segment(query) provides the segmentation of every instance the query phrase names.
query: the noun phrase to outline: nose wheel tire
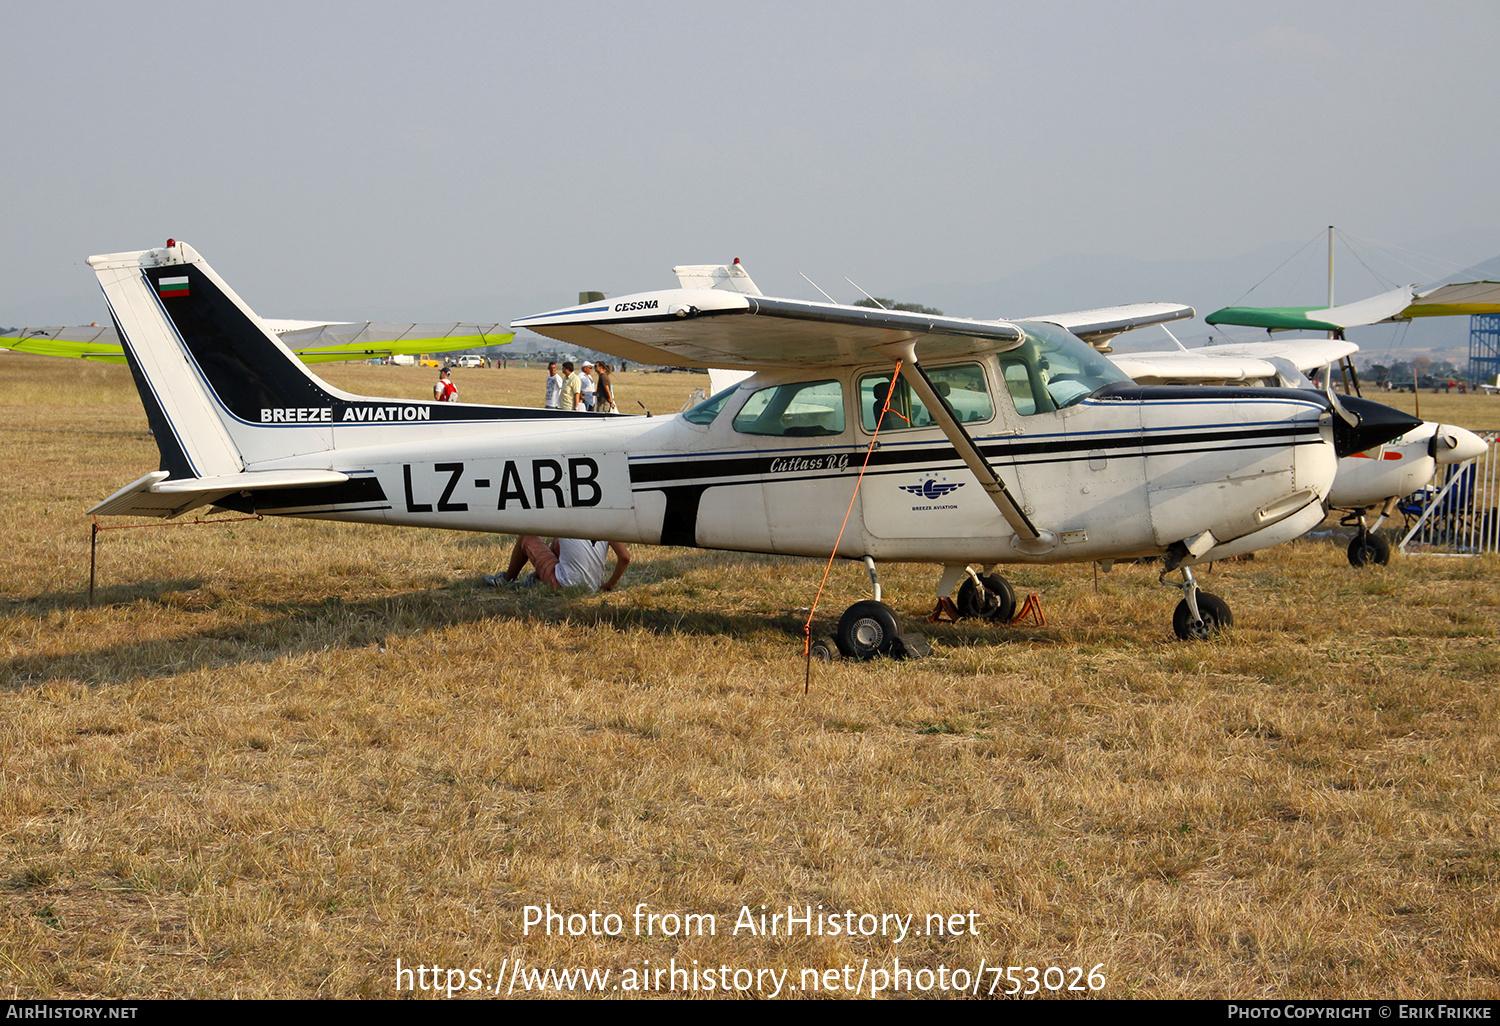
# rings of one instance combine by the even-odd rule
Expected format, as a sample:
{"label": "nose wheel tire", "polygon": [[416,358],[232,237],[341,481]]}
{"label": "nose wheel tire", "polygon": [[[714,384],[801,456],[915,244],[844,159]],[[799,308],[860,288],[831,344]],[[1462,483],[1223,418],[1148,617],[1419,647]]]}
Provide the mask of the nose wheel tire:
{"label": "nose wheel tire", "polygon": [[836,643],[841,653],[848,658],[867,660],[879,655],[890,655],[898,633],[896,617],[890,607],[879,601],[865,600],[854,604],[846,610],[840,620],[836,636]]}
{"label": "nose wheel tire", "polygon": [[1351,566],[1358,568],[1368,565],[1387,565],[1390,559],[1390,545],[1383,537],[1369,532],[1361,532],[1352,539],[1347,550],[1347,557]]}
{"label": "nose wheel tire", "polygon": [[1228,605],[1221,599],[1205,592],[1199,591],[1196,597],[1198,607],[1202,620],[1193,621],[1191,609],[1185,599],[1179,602],[1173,613],[1173,626],[1176,636],[1183,640],[1208,640],[1217,636],[1225,629],[1233,625],[1233,617]]}
{"label": "nose wheel tire", "polygon": [[978,579],[983,588],[976,587],[973,577],[968,579],[959,587],[955,605],[960,614],[965,617],[979,618],[1006,623],[1014,618],[1017,600],[1014,588],[1007,580],[998,574],[981,574]]}

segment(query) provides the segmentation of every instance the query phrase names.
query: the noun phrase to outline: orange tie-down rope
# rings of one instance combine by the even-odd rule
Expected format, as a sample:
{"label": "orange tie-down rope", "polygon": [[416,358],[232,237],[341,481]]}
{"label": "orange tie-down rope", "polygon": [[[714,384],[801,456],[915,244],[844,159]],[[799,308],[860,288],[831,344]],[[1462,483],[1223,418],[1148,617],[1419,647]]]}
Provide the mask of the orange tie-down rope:
{"label": "orange tie-down rope", "polygon": [[104,531],[135,529],[172,528],[194,526],[210,526],[252,520],[264,520],[265,516],[257,513],[247,516],[205,520],[195,515],[192,521],[176,521],[146,524],[132,524],[108,526],[101,526],[97,516],[92,517],[89,592],[89,604],[93,605],[95,589],[97,542],[98,535]]}
{"label": "orange tie-down rope", "polygon": [[[811,666],[810,643],[811,626],[835,558],[863,480],[871,456],[878,440],[878,436],[886,414],[890,409],[891,394],[895,392],[895,384],[904,361],[896,361],[891,387],[887,388],[887,393],[855,485],[848,508],[831,553],[804,627],[804,656],[806,667],[804,694],[810,686],[810,670]],[[896,415],[901,416],[898,410]]]}

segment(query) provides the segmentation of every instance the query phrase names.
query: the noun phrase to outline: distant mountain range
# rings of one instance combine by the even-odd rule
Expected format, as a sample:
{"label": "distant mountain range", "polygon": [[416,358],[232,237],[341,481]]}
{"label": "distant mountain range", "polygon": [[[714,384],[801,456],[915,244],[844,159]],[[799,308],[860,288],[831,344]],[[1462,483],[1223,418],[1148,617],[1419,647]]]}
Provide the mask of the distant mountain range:
{"label": "distant mountain range", "polygon": [[[1014,319],[1144,301],[1186,302],[1196,307],[1200,318],[1171,325],[1173,333],[1191,348],[1209,341],[1251,341],[1266,337],[1259,329],[1242,328],[1214,331],[1200,317],[1227,305],[1322,305],[1326,300],[1326,257],[1317,242],[1270,244],[1245,253],[1214,259],[1148,260],[1125,255],[1079,253],[1060,256],[993,280],[981,282],[873,283],[880,294],[937,308],[952,316]],[[268,315],[427,321],[467,318],[479,321],[505,321],[574,304],[578,288],[611,288],[610,282],[574,282],[540,293],[503,293],[427,298],[394,297],[374,309],[299,311],[265,311]],[[1406,251],[1393,248],[1355,258],[1341,246],[1337,251],[1337,302],[1369,297],[1401,284],[1431,285],[1453,280],[1500,279],[1500,255],[1480,260],[1463,270],[1446,274],[1411,270]],[[1424,319],[1407,325],[1378,325],[1349,332],[1367,357],[1385,362],[1421,355],[1463,361],[1468,354],[1468,317]],[[77,301],[29,299],[0,310],[0,321],[22,325],[86,323],[103,315],[103,307],[59,321]],[[1418,242],[1416,252],[1454,255],[1447,268],[1490,250],[1496,241],[1477,231]],[[1119,337],[1115,347],[1121,351],[1171,348],[1171,342],[1160,328],[1151,328]],[[556,351],[556,343],[524,330],[518,333],[511,351]],[[861,296],[822,282],[840,301],[853,302]],[[661,268],[659,288],[672,285],[669,268]],[[1372,263],[1384,280],[1373,277],[1360,263]],[[805,298],[820,299],[809,287]]]}

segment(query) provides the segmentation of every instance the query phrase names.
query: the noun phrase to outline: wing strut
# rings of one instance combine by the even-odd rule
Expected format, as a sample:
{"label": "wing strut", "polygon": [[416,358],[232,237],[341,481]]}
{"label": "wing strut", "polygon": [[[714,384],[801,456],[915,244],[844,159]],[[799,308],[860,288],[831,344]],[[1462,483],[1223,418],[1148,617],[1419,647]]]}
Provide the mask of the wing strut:
{"label": "wing strut", "polygon": [[1028,553],[1037,554],[1051,550],[1058,543],[1055,534],[1036,527],[991,466],[918,362],[913,347],[909,343],[903,361],[898,361],[898,370],[901,376],[915,392],[1009,525],[1015,530],[1017,547]]}

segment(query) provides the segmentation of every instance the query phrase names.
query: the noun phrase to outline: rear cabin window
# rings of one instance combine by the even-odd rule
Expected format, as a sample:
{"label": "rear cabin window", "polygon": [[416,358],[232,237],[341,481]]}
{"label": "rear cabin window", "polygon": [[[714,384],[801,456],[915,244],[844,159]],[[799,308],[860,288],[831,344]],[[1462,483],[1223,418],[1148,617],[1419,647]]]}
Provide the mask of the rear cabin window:
{"label": "rear cabin window", "polygon": [[792,437],[814,437],[842,434],[845,422],[842,386],[838,381],[817,381],[774,386],[756,391],[733,418],[734,431],[747,434]]}
{"label": "rear cabin window", "polygon": [[[975,363],[928,369],[924,367],[936,390],[945,400],[960,423],[975,423],[990,420],[993,415],[993,407],[982,367]],[[930,413],[905,380],[897,377],[881,431],[888,431],[932,426],[933,421]],[[860,379],[861,423],[866,431],[874,431],[892,384],[892,374],[866,375]]]}

